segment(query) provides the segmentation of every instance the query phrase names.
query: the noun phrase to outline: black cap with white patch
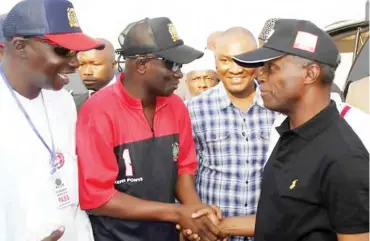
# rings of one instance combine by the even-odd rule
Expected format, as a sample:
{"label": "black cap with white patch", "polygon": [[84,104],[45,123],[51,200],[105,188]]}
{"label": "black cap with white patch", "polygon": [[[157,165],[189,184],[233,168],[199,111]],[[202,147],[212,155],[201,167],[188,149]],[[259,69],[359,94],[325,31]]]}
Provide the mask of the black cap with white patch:
{"label": "black cap with white patch", "polygon": [[241,54],[233,57],[234,61],[238,64],[244,67],[250,67],[263,66],[265,62],[287,55],[292,55],[315,61],[336,68],[340,62],[340,53],[331,37],[323,30],[318,27],[310,21],[291,19],[280,19],[276,21],[274,28],[270,33],[263,46],[259,49]]}

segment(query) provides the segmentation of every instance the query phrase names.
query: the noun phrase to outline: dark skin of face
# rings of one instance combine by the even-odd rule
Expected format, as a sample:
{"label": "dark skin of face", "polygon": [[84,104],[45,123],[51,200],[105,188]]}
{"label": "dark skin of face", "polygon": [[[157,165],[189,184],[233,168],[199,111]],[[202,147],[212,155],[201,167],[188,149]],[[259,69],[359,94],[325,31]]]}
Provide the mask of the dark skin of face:
{"label": "dark skin of face", "polygon": [[179,82],[183,75],[181,71],[173,72],[168,67],[162,60],[152,59],[136,59],[134,60],[129,60],[126,65],[125,76],[123,83],[128,92],[134,97],[142,100],[145,115],[151,127],[152,126],[154,117],[156,97],[161,96],[170,96],[177,89]]}
{"label": "dark skin of face", "polygon": [[233,56],[249,51],[256,49],[256,44],[251,41],[246,40],[240,41],[240,36],[226,36],[228,37],[223,37],[217,42],[216,49],[216,62],[217,72],[219,77],[224,84],[225,88],[231,95],[241,97],[246,96],[250,93],[254,91],[254,77],[255,69],[251,68],[244,68],[236,64],[232,59]]}
{"label": "dark skin of face", "polygon": [[193,96],[197,95],[203,92],[209,88],[215,86],[218,82],[217,78],[217,74],[215,71],[211,70],[197,70],[195,71],[191,71],[191,72],[187,74],[186,79],[187,84],[190,94]]}
{"label": "dark skin of face", "polygon": [[153,60],[147,60],[145,65],[143,66],[145,69],[145,73],[143,77],[144,84],[146,87],[148,94],[152,96],[170,96],[178,88],[179,82],[183,75],[181,71],[173,72],[167,67],[165,63],[161,60],[151,59]]}
{"label": "dark skin of face", "polygon": [[[8,44],[5,51],[2,62],[5,74],[16,91],[27,98],[32,99],[38,96],[41,89],[47,89],[60,90],[69,80],[66,74],[74,73],[79,64],[76,56],[71,57],[61,56],[57,55],[54,50],[55,46],[49,44],[38,40],[15,37]],[[17,66],[17,71],[13,71],[15,66]]]}
{"label": "dark skin of face", "polygon": [[274,110],[281,112],[285,112],[290,109],[292,104],[300,99],[301,94],[304,90],[303,76],[306,70],[302,66],[295,62],[291,56],[286,56],[266,63],[261,72],[259,77],[261,94],[262,98],[263,98],[265,107],[269,109]]}
{"label": "dark skin of face", "polygon": [[317,114],[329,104],[330,100],[330,94],[331,84],[324,85],[320,79],[320,66],[314,63],[307,65],[303,64],[293,56],[288,55],[283,57],[270,61],[264,65],[259,78],[261,94],[266,108],[283,113],[289,116],[289,119],[291,128],[296,128],[310,119]]}
{"label": "dark skin of face", "polygon": [[96,91],[102,88],[108,84],[114,77],[115,72],[116,68],[116,62],[114,58],[114,49],[110,42],[100,40],[105,43],[105,48],[102,50],[92,50],[79,53],[79,56],[78,56],[80,64],[79,70],[80,78],[84,84],[87,89]]}

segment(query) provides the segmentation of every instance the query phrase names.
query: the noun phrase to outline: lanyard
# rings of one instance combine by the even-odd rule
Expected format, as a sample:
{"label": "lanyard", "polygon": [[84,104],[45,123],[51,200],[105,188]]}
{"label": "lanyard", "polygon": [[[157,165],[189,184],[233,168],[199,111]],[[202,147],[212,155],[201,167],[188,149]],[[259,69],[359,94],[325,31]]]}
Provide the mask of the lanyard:
{"label": "lanyard", "polygon": [[8,80],[0,67],[0,75],[4,81],[9,91],[18,105],[18,107],[23,114],[26,119],[36,135],[49,152],[51,156],[51,174],[54,174],[56,170],[57,163],[56,162],[56,154],[54,142],[51,130],[50,123],[45,104],[44,98],[42,92],[41,93],[42,100],[44,109],[46,116],[50,135],[52,144],[51,149],[39,132],[33,123],[30,117],[20,102],[15,93]]}

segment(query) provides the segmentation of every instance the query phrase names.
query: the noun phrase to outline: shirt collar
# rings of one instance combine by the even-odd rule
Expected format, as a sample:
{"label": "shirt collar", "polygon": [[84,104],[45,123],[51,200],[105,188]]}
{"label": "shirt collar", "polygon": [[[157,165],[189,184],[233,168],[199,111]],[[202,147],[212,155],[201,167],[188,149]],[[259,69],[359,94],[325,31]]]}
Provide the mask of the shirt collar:
{"label": "shirt collar", "polygon": [[[116,83],[114,84],[114,88],[117,95],[123,100],[124,104],[128,106],[129,108],[134,109],[143,110],[142,103],[143,102],[139,99],[135,98],[128,93],[124,86],[122,82],[124,78],[124,73],[121,73],[117,79]],[[166,105],[168,97],[157,97],[156,100],[156,111]]]}
{"label": "shirt collar", "polygon": [[331,125],[332,125],[336,118],[340,117],[338,110],[336,106],[336,103],[332,100],[329,105],[325,108],[319,113],[308,121],[302,125],[296,128],[291,130],[289,124],[289,118],[286,118],[280,126],[276,127],[276,129],[281,137],[285,133],[290,131],[299,135],[307,140],[311,140],[322,132]]}
{"label": "shirt collar", "polygon": [[[225,87],[222,82],[221,80],[220,82],[216,87],[218,90],[218,102],[221,109],[224,109],[232,105],[232,103],[228,95]],[[256,85],[256,92],[252,105],[257,105],[261,107],[265,108],[263,102],[263,98],[262,100],[260,89],[257,81],[255,79],[254,81]]]}

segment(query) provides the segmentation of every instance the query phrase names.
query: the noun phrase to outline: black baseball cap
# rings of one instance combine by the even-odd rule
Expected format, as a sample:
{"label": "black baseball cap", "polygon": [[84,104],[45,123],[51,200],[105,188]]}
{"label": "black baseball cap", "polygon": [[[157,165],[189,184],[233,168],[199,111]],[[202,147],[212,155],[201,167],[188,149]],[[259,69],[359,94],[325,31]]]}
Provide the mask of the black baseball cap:
{"label": "black baseball cap", "polygon": [[116,50],[116,53],[125,58],[149,54],[153,54],[157,56],[179,64],[187,64],[203,56],[202,52],[195,49],[184,44],[184,41],[179,36],[174,25],[171,20],[165,17],[160,17],[151,19],[147,18],[130,24],[122,31],[118,38],[121,48]]}
{"label": "black baseball cap", "polygon": [[318,27],[310,21],[291,19],[280,19],[275,22],[274,27],[269,34],[268,38],[266,38],[265,43],[262,47],[256,50],[244,53],[233,57],[234,61],[239,65],[245,67],[250,67],[263,66],[265,62],[287,55],[292,55],[315,61],[336,68],[340,62],[340,53],[331,37],[323,30]]}

